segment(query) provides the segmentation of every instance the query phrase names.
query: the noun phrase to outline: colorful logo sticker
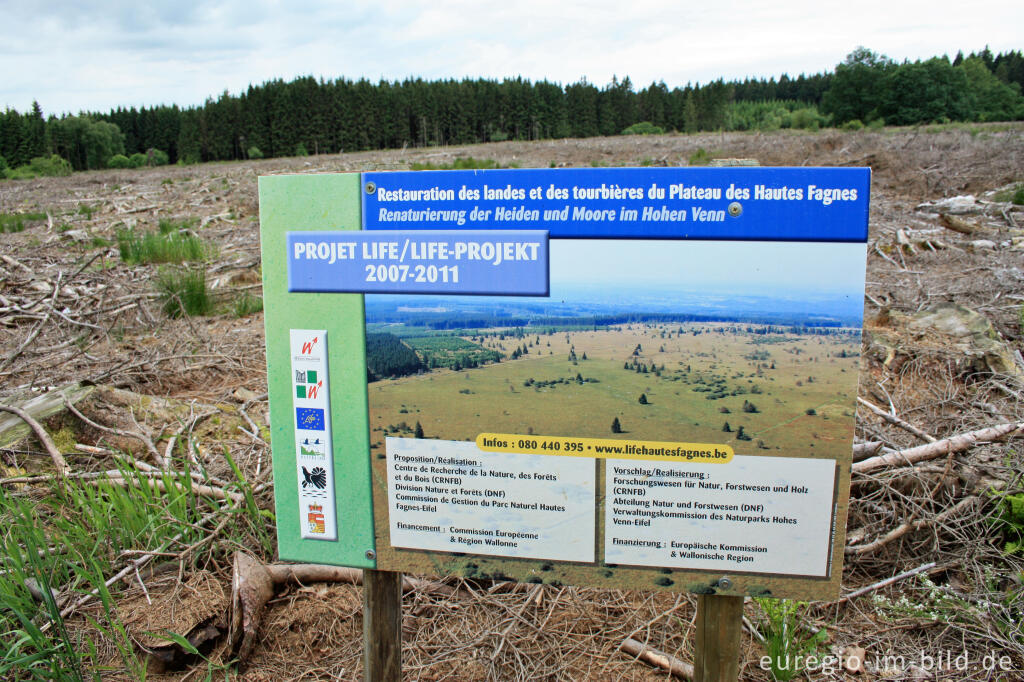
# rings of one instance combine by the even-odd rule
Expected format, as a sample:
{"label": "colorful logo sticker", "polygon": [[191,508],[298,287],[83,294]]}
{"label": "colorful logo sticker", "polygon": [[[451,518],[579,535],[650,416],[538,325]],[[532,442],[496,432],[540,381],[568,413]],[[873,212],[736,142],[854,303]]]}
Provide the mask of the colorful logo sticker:
{"label": "colorful logo sticker", "polygon": [[307,517],[309,525],[309,529],[311,533],[320,534],[326,533],[326,522],[322,505],[316,504],[309,504]]}
{"label": "colorful logo sticker", "polygon": [[304,457],[321,458],[325,458],[325,447],[324,438],[313,438],[307,437],[298,443],[299,451],[299,455]]}
{"label": "colorful logo sticker", "polygon": [[311,362],[316,363],[323,359],[322,357],[323,353],[317,346],[320,339],[319,335],[312,338],[301,336],[297,336],[296,330],[292,330],[292,358],[293,362],[309,363]]}
{"label": "colorful logo sticker", "polygon": [[[316,400],[323,386],[323,381],[318,382],[309,384],[296,384],[296,397],[300,399]],[[312,374],[315,378],[316,372],[314,371],[310,371],[306,374]],[[297,375],[303,372],[296,372]]]}
{"label": "colorful logo sticker", "polygon": [[295,370],[295,382],[298,384],[317,383],[318,378],[316,370]]}
{"label": "colorful logo sticker", "polygon": [[325,428],[325,420],[324,422],[325,413],[323,409],[317,408],[310,408],[296,407],[296,420],[297,428],[303,430],[310,430],[323,431]]}
{"label": "colorful logo sticker", "polygon": [[327,357],[329,342],[327,330],[290,329],[291,366],[289,378],[292,386],[292,404],[295,411],[294,449],[298,494],[298,519],[302,539],[336,541],[338,535],[332,461],[329,364]]}

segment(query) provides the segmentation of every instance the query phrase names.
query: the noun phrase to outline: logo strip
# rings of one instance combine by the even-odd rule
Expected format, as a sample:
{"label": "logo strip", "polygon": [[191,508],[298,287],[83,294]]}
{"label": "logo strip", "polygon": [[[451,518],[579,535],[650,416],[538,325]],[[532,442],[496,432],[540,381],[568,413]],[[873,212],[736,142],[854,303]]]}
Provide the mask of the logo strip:
{"label": "logo strip", "polygon": [[337,541],[337,519],[335,503],[329,393],[327,342],[327,330],[291,329],[290,335],[292,396],[295,418],[295,448],[298,488],[299,519],[302,538]]}

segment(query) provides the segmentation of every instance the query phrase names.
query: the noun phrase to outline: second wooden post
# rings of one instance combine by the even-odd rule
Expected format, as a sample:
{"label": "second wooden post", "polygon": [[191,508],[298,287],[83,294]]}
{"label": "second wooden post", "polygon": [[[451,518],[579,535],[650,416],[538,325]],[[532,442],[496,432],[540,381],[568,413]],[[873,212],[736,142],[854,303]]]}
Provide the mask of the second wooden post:
{"label": "second wooden post", "polygon": [[402,678],[401,650],[402,646],[401,625],[402,573],[367,569],[363,573],[364,594],[363,617],[364,652],[364,682],[396,682]]}
{"label": "second wooden post", "polygon": [[736,682],[738,675],[740,634],[741,633],[744,597],[712,595],[700,595],[698,598],[694,660],[694,682]]}

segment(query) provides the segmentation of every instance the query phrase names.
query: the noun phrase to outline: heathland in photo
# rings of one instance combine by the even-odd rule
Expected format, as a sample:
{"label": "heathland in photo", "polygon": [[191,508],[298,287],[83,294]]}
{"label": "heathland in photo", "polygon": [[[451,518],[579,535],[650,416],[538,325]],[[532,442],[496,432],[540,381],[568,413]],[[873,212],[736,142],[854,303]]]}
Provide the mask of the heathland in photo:
{"label": "heathland in photo", "polygon": [[381,452],[386,435],[472,441],[482,432],[637,439],[731,444],[738,453],[838,457],[852,430],[860,339],[859,281],[856,273],[824,289],[819,271],[862,273],[862,244],[781,244],[722,242],[562,240],[552,242],[551,295],[545,298],[367,296],[367,349],[372,448]]}

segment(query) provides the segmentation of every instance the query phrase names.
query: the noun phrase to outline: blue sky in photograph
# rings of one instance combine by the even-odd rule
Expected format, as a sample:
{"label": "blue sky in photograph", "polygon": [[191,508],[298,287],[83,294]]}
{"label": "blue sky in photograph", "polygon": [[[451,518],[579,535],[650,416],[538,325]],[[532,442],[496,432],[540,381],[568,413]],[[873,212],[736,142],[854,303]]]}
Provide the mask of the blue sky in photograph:
{"label": "blue sky in photograph", "polygon": [[761,319],[766,318],[836,319],[857,326],[862,318],[866,246],[859,243],[649,240],[591,240],[559,239],[550,241],[550,294],[546,297],[399,295],[369,295],[365,298],[368,322],[392,321],[394,311],[462,314],[477,312],[518,317],[612,314],[626,311],[661,314],[695,314],[720,319]]}
{"label": "blue sky in photograph", "polygon": [[862,294],[866,253],[864,243],[840,243],[709,241],[551,240],[550,245],[551,295],[557,298],[560,287],[586,285],[594,288],[643,289],[655,286],[666,291],[704,289],[722,292],[764,295],[774,291],[828,293],[855,292],[859,301]]}

